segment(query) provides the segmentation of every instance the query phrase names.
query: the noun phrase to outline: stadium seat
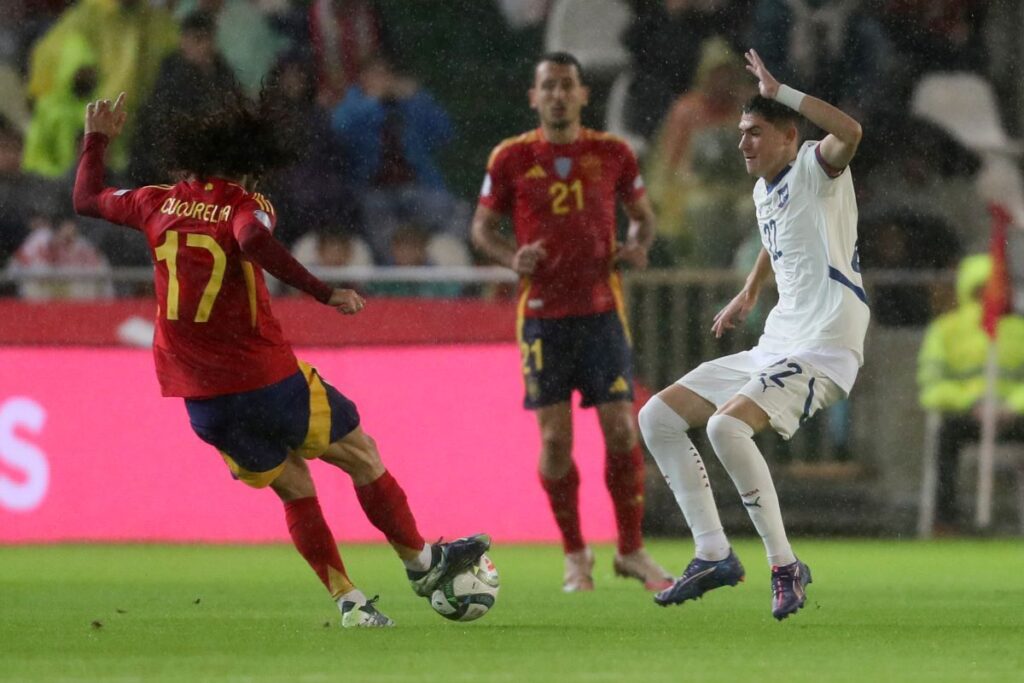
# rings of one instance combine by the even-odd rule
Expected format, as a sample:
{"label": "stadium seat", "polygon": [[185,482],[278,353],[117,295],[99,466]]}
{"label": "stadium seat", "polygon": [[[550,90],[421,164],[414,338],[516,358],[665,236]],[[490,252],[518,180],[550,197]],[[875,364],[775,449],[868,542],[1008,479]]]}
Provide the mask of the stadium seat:
{"label": "stadium seat", "polygon": [[[928,539],[932,536],[935,519],[937,483],[938,479],[937,464],[938,435],[941,424],[941,414],[930,410],[926,415],[923,457],[923,467],[917,532],[919,537]],[[1024,536],[1024,447],[1016,443],[997,443],[994,452],[996,480],[1000,480],[1000,472],[1015,478],[1018,510],[1018,521],[1020,532]],[[963,449],[960,460],[960,470],[978,462],[978,444],[972,444]]]}
{"label": "stadium seat", "polygon": [[438,266],[472,266],[472,257],[466,242],[450,235],[440,234],[431,237],[427,247],[428,256],[432,264]]}
{"label": "stadium seat", "polygon": [[924,75],[916,85],[912,98],[912,112],[937,124],[951,133],[966,146],[978,152],[991,152],[1016,155],[1021,153],[1021,142],[1008,137],[1002,122],[993,88],[985,78],[972,72],[933,72]]}
{"label": "stadium seat", "polygon": [[1021,141],[1011,138],[1005,131],[992,85],[983,77],[971,72],[933,72],[923,76],[917,84],[913,93],[911,106],[913,113],[940,126],[965,145],[982,156],[983,166],[976,183],[978,192],[985,202],[1000,202],[1008,209],[1018,225],[1024,226],[1024,178],[1017,163],[1024,148]]}
{"label": "stadium seat", "polygon": [[545,51],[568,51],[578,58],[585,70],[600,75],[614,75],[629,64],[631,58],[622,43],[622,35],[631,20],[631,12],[625,3],[618,0],[556,0],[551,10],[545,29]]}
{"label": "stadium seat", "polygon": [[647,143],[643,137],[629,130],[626,124],[626,115],[629,102],[629,89],[634,76],[630,70],[624,70],[615,79],[610,90],[606,106],[605,130],[621,137],[628,142],[637,156],[642,156],[646,149]]}

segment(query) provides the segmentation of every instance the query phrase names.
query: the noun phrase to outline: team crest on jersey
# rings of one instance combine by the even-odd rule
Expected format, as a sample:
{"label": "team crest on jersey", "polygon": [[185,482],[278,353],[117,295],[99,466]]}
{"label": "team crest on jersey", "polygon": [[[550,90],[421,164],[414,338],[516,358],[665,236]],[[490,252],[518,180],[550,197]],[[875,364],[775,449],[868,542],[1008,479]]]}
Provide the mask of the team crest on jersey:
{"label": "team crest on jersey", "polygon": [[784,208],[788,203],[790,196],[789,187],[788,189],[788,183],[779,188],[777,195],[777,208],[780,209]]}
{"label": "team crest on jersey", "polygon": [[568,177],[572,169],[573,162],[571,158],[567,157],[557,157],[554,162],[555,170],[559,177],[564,179]]}
{"label": "team crest on jersey", "polygon": [[595,181],[600,179],[602,167],[601,159],[597,156],[589,154],[582,157],[580,161],[581,170],[586,179]]}

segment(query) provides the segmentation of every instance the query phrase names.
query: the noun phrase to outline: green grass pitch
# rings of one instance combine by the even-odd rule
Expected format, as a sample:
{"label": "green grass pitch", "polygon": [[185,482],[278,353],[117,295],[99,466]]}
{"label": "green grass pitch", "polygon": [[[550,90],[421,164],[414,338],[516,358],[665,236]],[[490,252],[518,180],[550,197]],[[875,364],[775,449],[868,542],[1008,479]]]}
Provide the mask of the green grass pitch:
{"label": "green grass pitch", "polygon": [[[381,608],[398,622],[395,629],[352,631],[340,630],[337,610],[298,555],[286,546],[68,546],[0,548],[0,681],[226,681],[362,682],[600,681],[855,682],[1024,681],[1024,544],[1020,540],[909,542],[799,540],[798,550],[815,575],[806,608],[780,624],[770,618],[768,573],[759,542],[745,539],[736,546],[749,574],[738,588],[721,588],[697,602],[670,608],[657,608],[638,584],[611,575],[612,548],[599,546],[595,593],[571,595],[560,594],[561,556],[554,546],[496,546],[491,553],[503,580],[497,606],[484,619],[468,625],[444,621],[409,590],[397,560],[383,544],[343,548],[350,574],[368,593],[381,593]],[[690,542],[659,541],[649,545],[653,554],[677,572],[690,557]]]}

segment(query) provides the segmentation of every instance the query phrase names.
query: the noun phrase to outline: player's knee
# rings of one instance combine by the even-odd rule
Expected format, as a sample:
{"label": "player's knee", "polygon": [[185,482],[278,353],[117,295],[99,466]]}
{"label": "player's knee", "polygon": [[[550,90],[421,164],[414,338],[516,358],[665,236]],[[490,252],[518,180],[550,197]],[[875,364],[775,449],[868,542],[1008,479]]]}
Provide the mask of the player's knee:
{"label": "player's knee", "polygon": [[351,434],[332,444],[322,457],[323,460],[338,467],[356,479],[361,479],[384,470],[375,440],[360,430],[359,434]]}
{"label": "player's knee", "polygon": [[639,427],[644,439],[647,443],[664,436],[674,436],[687,431],[688,426],[685,420],[681,417],[658,396],[652,396],[641,409],[638,416]]}
{"label": "player's knee", "polygon": [[605,425],[604,435],[606,447],[610,452],[625,452],[630,450],[637,444],[637,437],[636,430],[631,415],[627,413]]}
{"label": "player's knee", "polygon": [[571,435],[560,430],[552,430],[544,430],[541,436],[542,454],[544,458],[558,460],[566,459],[571,457],[572,443],[572,439]]}
{"label": "player's knee", "polygon": [[752,428],[740,419],[727,414],[718,413],[712,416],[708,421],[706,427],[707,435],[717,453],[720,451],[719,444],[725,444],[731,440],[739,438],[750,438],[753,434]]}

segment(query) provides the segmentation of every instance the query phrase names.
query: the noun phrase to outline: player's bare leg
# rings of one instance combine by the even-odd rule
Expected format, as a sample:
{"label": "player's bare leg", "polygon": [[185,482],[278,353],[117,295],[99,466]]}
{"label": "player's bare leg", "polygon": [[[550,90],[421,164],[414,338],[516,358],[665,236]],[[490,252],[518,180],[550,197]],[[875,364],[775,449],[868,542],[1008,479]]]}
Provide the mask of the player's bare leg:
{"label": "player's bare leg", "polygon": [[805,585],[811,582],[810,571],[793,553],[785,532],[778,498],[768,466],[752,438],[755,433],[769,426],[769,416],[752,399],[738,394],[722,406],[708,422],[707,431],[710,441],[741,495],[741,499],[765,546],[769,563],[772,567],[773,615],[780,620],[802,607],[805,601]]}
{"label": "player's bare leg", "polygon": [[643,546],[642,533],[642,522],[644,511],[644,462],[633,414],[633,406],[631,401],[614,401],[597,405],[597,413],[605,444],[605,483],[613,501],[618,533],[617,552],[613,561],[614,572],[619,576],[639,579],[648,590],[659,591],[667,588],[673,583],[668,573],[651,558]]}
{"label": "player's bare leg", "polygon": [[703,427],[715,411],[714,405],[683,386],[674,384],[650,399],[640,411],[639,422],[646,443],[686,519],[696,545],[695,557],[672,586],[655,595],[655,603],[664,606],[700,598],[706,591],[726,585],[735,585],[746,577],[743,567],[732,552],[720,521],[703,460],[687,434],[689,429]]}
{"label": "player's bare leg", "polygon": [[390,626],[394,623],[374,607],[372,602],[354,584],[348,576],[339,554],[336,542],[323,516],[316,494],[315,486],[306,461],[293,454],[288,456],[283,470],[270,485],[284,504],[289,532],[296,548],[322,581],[341,611],[343,627],[369,627]]}
{"label": "player's bare leg", "polygon": [[474,564],[490,545],[490,538],[482,534],[459,539],[447,543],[427,544],[420,534],[403,489],[384,466],[375,441],[358,426],[354,430],[328,447],[321,459],[340,468],[351,476],[360,505],[370,522],[383,533],[403,562],[414,591],[419,595],[428,597],[439,584]]}
{"label": "player's bare leg", "polygon": [[564,592],[593,591],[592,571],[594,562],[593,553],[586,545],[581,532],[578,501],[579,475],[572,456],[573,434],[571,404],[565,401],[536,409],[536,413],[541,439],[541,449],[538,469],[540,479],[561,534],[565,561],[563,588]]}

